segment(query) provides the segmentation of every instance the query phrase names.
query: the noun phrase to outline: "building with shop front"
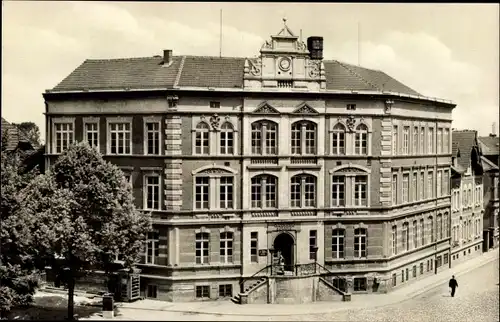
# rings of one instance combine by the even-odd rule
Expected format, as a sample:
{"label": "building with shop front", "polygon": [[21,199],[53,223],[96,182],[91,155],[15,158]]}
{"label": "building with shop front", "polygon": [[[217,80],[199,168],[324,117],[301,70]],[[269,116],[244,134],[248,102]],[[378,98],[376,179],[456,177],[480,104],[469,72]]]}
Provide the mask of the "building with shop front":
{"label": "building with shop front", "polygon": [[484,226],[483,241],[484,245],[483,250],[486,251],[498,247],[500,234],[499,229],[499,207],[500,203],[499,190],[499,160],[500,156],[499,149],[500,141],[495,133],[491,133],[488,137],[478,137],[478,141],[481,153],[482,154],[481,159],[483,170],[483,183],[484,187],[483,192],[483,199],[484,213],[483,220]]}
{"label": "building with shop front", "polygon": [[386,292],[445,268],[450,250],[450,219],[451,126],[453,103],[423,96],[382,72],[322,58],[322,37],[309,37],[307,45],[286,26],[262,46],[259,58],[175,56],[167,49],[162,56],[85,61],[53,89],[45,92],[48,150],[46,157],[49,165],[73,140],[87,140],[109,160],[119,166],[130,180],[138,207],[153,214],[155,230],[149,234],[140,268],[142,293],[147,297],[170,301],[183,301],[232,297],[255,278],[274,276],[269,265],[282,257],[283,278],[293,278],[310,264],[325,278],[342,277],[349,293]]}

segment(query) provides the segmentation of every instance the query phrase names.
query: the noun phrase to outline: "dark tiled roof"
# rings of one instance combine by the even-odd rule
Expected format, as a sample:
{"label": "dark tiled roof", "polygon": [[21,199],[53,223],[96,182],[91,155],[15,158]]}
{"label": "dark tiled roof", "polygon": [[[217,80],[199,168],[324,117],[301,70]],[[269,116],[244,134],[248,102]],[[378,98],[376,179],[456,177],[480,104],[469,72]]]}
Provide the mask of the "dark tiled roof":
{"label": "dark tiled roof", "polygon": [[481,156],[481,163],[484,171],[487,172],[485,171],[495,170],[499,170],[499,167],[497,166],[492,162],[485,157],[483,156]]}
{"label": "dark tiled roof", "polygon": [[[172,65],[166,67],[162,65],[162,57],[157,56],[153,57],[100,60],[86,60],[52,90],[116,89],[123,88],[169,88],[174,86],[228,88],[242,88],[245,58],[196,56],[174,56]],[[334,90],[381,90],[397,92],[412,95],[419,95],[418,93],[383,72],[364,68],[332,60],[324,60],[327,83],[327,89]]]}
{"label": "dark tiled roof", "polygon": [[[2,130],[1,134],[3,137],[4,133],[7,133],[7,145],[6,149],[9,150],[13,150],[18,146],[19,142],[27,142],[33,145],[28,138],[28,136],[15,125],[10,123],[7,121],[2,117],[1,120],[1,130]],[[3,132],[6,131],[8,132]]]}
{"label": "dark tiled roof", "polygon": [[[452,155],[457,158],[457,163],[461,168],[466,169],[469,167],[471,160],[471,155],[472,149],[476,144],[476,139],[477,131],[466,130],[464,131],[453,131],[452,136]],[[457,155],[458,151],[460,151],[460,155],[458,158]]]}
{"label": "dark tiled roof", "polygon": [[499,155],[499,150],[500,138],[498,137],[493,137],[487,136],[489,137],[478,137],[478,140],[481,146],[483,156],[484,155]]}

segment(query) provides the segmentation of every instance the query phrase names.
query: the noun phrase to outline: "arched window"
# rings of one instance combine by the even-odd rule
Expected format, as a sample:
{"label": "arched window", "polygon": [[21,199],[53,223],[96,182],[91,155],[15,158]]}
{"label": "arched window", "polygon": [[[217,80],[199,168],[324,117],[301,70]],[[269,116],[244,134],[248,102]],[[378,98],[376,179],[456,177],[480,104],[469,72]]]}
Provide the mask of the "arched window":
{"label": "arched window", "polygon": [[332,154],[337,155],[345,155],[345,142],[346,138],[345,133],[346,133],[345,128],[342,124],[338,123],[333,129],[332,136]]}
{"label": "arched window", "polygon": [[298,121],[293,124],[291,128],[291,142],[292,154],[316,154],[316,126],[313,122],[305,121]]}
{"label": "arched window", "polygon": [[368,129],[366,125],[364,124],[359,124],[356,129],[355,138],[355,154],[358,155],[367,155],[368,153],[367,149],[368,143]]}
{"label": "arched window", "polygon": [[275,176],[267,175],[259,175],[252,178],[251,181],[251,208],[277,208],[277,185],[278,181]]}
{"label": "arched window", "polygon": [[252,154],[258,154],[262,155],[268,154],[273,155],[277,154],[277,135],[278,127],[276,123],[269,121],[258,121],[251,124],[251,134]]}
{"label": "arched window", "polygon": [[332,257],[333,259],[337,259],[344,258],[345,232],[344,228],[342,229],[336,228],[332,230]]}
{"label": "arched window", "polygon": [[210,129],[208,124],[204,122],[200,122],[196,127],[195,144],[195,154],[203,155],[205,154],[209,154],[209,139]]}
{"label": "arched window", "polygon": [[291,178],[291,182],[290,197],[291,207],[297,208],[298,207],[316,207],[316,178],[311,175],[297,175]]}
{"label": "arched window", "polygon": [[231,154],[235,153],[234,152],[234,131],[233,127],[230,122],[226,122],[221,126],[220,131],[220,153],[224,155]]}
{"label": "arched window", "polygon": [[358,228],[354,230],[354,257],[358,258],[362,258],[366,257],[367,235],[367,230],[364,228]]}

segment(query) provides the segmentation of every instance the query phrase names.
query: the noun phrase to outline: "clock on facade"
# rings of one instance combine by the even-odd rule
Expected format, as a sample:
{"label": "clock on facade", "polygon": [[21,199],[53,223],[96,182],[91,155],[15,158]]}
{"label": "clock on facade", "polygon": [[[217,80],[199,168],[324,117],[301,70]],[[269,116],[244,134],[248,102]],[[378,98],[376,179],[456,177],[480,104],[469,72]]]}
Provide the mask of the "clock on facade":
{"label": "clock on facade", "polygon": [[281,60],[279,62],[279,66],[282,71],[287,71],[289,70],[291,66],[291,62],[289,58],[283,57],[285,58],[281,58]]}

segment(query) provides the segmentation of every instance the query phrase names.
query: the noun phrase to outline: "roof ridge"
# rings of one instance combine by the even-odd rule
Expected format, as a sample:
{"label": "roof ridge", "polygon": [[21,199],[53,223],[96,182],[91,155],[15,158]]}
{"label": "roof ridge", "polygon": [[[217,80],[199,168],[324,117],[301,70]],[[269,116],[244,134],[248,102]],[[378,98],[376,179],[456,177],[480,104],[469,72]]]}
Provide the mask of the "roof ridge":
{"label": "roof ridge", "polygon": [[180,80],[181,75],[183,70],[186,58],[186,56],[183,56],[177,73],[176,78],[174,82],[174,87],[177,87]]}
{"label": "roof ridge", "polygon": [[335,61],[338,63],[352,74],[355,76],[356,76],[361,80],[367,84],[371,86],[376,90],[381,91],[381,89],[376,86],[376,85],[371,82],[370,82],[364,78],[356,72],[347,66],[343,63],[339,61]]}

